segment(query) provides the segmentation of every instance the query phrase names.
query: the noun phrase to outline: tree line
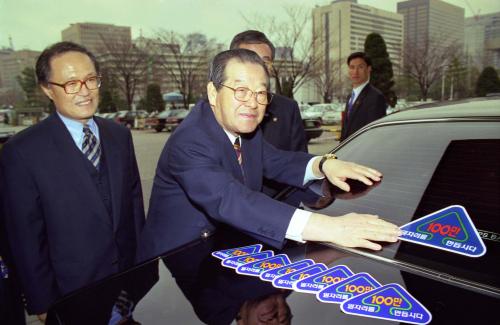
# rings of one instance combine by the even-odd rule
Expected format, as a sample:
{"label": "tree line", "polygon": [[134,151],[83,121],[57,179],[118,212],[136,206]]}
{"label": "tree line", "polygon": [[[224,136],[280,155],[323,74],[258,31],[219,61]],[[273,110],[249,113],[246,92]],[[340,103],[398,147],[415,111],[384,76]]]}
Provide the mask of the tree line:
{"label": "tree line", "polygon": [[[208,65],[211,58],[226,47],[200,33],[183,34],[172,31],[159,30],[152,39],[141,38],[135,41],[102,39],[103,45],[98,54],[102,69],[103,84],[101,90],[100,111],[114,111],[120,108],[131,109],[134,103],[139,103],[138,108],[150,111],[162,109],[165,105],[161,93],[168,91],[176,91],[182,95],[182,106],[186,107],[204,95]],[[390,106],[396,105],[398,96],[412,100],[441,99],[453,99],[462,97],[481,96],[494,92],[500,92],[500,83],[497,71],[491,67],[484,68],[482,72],[467,63],[460,44],[448,41],[445,37],[429,39],[423,43],[407,44],[400,51],[401,65],[394,65],[388,53],[386,42],[380,34],[372,33],[366,36],[363,49],[372,60],[371,83],[383,92]],[[310,11],[300,7],[285,7],[283,18],[279,20],[270,16],[243,17],[249,28],[261,30],[274,42],[278,49],[271,73],[275,92],[293,98],[299,88],[307,84],[314,84],[321,101],[345,100],[344,89],[348,88],[348,77],[341,72],[346,58],[332,59],[313,49],[324,46],[325,40],[319,35],[314,35],[309,28],[312,21]],[[47,101],[37,88],[34,69],[28,66],[17,79],[25,93],[27,106],[46,105]],[[136,99],[138,90],[141,94],[140,100]]]}

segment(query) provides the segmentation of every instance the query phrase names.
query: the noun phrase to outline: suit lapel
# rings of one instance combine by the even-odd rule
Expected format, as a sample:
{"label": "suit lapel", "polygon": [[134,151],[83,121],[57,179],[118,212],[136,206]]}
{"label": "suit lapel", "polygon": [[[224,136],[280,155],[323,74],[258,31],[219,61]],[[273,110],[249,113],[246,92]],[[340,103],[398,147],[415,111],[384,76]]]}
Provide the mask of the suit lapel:
{"label": "suit lapel", "polygon": [[[78,191],[82,191],[91,198],[92,202],[88,202],[85,208],[91,210],[96,210],[96,214],[106,216],[107,212],[106,208],[87,170],[82,152],[78,149],[65,125],[55,113],[46,119],[52,136],[52,141],[55,146],[55,154],[59,155],[58,164],[54,169],[60,171],[65,182],[70,182],[75,183],[71,187]],[[110,224],[110,218],[103,218],[103,221]]]}
{"label": "suit lapel", "polygon": [[[347,127],[348,131],[350,129],[352,124],[361,108],[365,98],[369,90],[370,84],[368,83],[362,90],[358,97],[357,97],[355,103],[354,101],[351,114],[347,119]],[[346,113],[347,115],[347,110]]]}
{"label": "suit lapel", "polygon": [[243,166],[245,174],[245,185],[249,188],[256,191],[260,191],[262,182],[262,174],[257,174],[256,166],[261,166],[261,162],[255,160],[260,159],[257,153],[258,153],[257,142],[252,140],[256,137],[256,133],[252,133],[252,134],[242,138],[242,148]]}
{"label": "suit lapel", "polygon": [[[212,134],[217,143],[223,144],[221,149],[223,154],[221,163],[225,166],[225,169],[230,171],[232,175],[242,183],[244,183],[244,179],[242,171],[237,159],[237,157],[233,145],[221,126],[217,122],[210,106],[207,102],[203,101],[197,109],[200,109],[201,118],[201,122],[205,124],[206,129]],[[246,159],[243,144],[242,147],[242,153],[243,161]],[[244,161],[243,165],[245,165]]]}
{"label": "suit lapel", "polygon": [[108,173],[112,204],[113,224],[114,232],[119,224],[121,212],[121,199],[120,199],[123,186],[123,179],[122,174],[125,169],[124,162],[120,157],[120,149],[124,144],[119,143],[119,142],[106,124],[101,122],[98,118],[94,118],[99,127],[100,141],[105,158],[105,162]]}

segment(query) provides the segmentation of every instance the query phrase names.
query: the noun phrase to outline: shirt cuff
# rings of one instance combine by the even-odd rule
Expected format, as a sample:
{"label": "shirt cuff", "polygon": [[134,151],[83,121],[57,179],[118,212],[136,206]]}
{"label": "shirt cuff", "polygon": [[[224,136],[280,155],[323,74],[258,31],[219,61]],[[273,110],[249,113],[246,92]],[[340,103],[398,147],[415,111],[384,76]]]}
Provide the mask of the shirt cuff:
{"label": "shirt cuff", "polygon": [[302,234],[307,223],[312,213],[301,209],[296,209],[292,217],[287,229],[285,236],[288,239],[304,243],[305,242],[302,237]]}
{"label": "shirt cuff", "polygon": [[320,177],[316,177],[314,174],[313,169],[313,163],[315,159],[319,157],[320,156],[314,156],[314,157],[310,159],[306,167],[303,184],[305,184],[310,181],[315,180],[324,179],[324,176]]}

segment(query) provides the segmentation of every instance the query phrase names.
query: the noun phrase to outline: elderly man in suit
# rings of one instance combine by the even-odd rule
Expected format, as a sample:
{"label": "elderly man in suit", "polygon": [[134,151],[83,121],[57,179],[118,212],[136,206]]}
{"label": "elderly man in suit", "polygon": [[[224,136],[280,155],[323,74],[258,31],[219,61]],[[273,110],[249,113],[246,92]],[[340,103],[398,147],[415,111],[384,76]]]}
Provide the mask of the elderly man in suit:
{"label": "elderly man in suit", "polygon": [[28,313],[44,315],[52,303],[67,293],[134,265],[137,237],[144,224],[144,214],[141,185],[130,131],[115,123],[94,116],[98,105],[100,84],[99,66],[93,54],[83,47],[69,42],[59,42],[45,49],[37,60],[36,67],[37,78],[42,90],[53,102],[57,111],[41,122],[17,134],[3,147],[0,160],[1,184],[6,231],[13,260],[26,300]]}
{"label": "elderly man in suit", "polygon": [[211,62],[209,81],[207,86],[208,100],[199,102],[167,142],[160,157],[153,186],[148,216],[139,245],[139,259],[147,259],[173,249],[201,237],[208,237],[220,224],[227,224],[275,247],[281,247],[286,239],[327,241],[351,247],[356,246],[379,250],[382,246],[370,240],[395,242],[400,232],[397,227],[373,215],[351,214],[334,218],[301,210],[275,200],[260,192],[263,176],[279,182],[301,187],[309,180],[326,176],[334,184],[347,191],[349,187],[345,178],[357,179],[368,185],[380,180],[381,174],[376,170],[352,163],[337,160],[331,155],[317,157],[304,153],[278,150],[263,139],[262,134],[258,126],[264,116],[266,106],[273,99],[268,91],[269,75],[264,63],[255,52],[244,49],[236,49],[219,53]]}
{"label": "elderly man in suit", "polygon": [[[280,150],[308,152],[306,136],[299,108],[296,101],[287,97],[276,94],[273,94],[273,100],[267,105],[264,117],[260,125],[263,137],[266,141]],[[236,35],[231,42],[230,49],[242,48],[251,50],[258,54],[271,73],[275,56],[275,48],[272,42],[268,39],[264,33],[254,30],[247,30]],[[274,195],[287,186],[268,179],[264,179],[263,184],[263,192],[270,196]]]}
{"label": "elderly man in suit", "polygon": [[347,61],[349,72],[349,76],[352,82],[353,89],[351,94],[347,99],[342,125],[340,141],[345,139],[364,126],[386,115],[387,103],[382,93],[376,88],[369,83],[371,70],[371,60],[364,52],[355,52],[348,57]]}

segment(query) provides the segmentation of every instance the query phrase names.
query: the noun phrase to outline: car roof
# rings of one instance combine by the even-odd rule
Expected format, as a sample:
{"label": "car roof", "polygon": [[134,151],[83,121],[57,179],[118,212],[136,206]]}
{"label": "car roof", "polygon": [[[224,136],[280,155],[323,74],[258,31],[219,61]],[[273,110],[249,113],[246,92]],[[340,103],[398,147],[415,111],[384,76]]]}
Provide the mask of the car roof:
{"label": "car roof", "polygon": [[472,98],[456,101],[449,101],[429,104],[425,104],[414,106],[406,110],[397,112],[378,120],[375,124],[387,122],[416,121],[415,120],[441,119],[458,118],[500,118],[500,97],[494,97],[490,98]]}

